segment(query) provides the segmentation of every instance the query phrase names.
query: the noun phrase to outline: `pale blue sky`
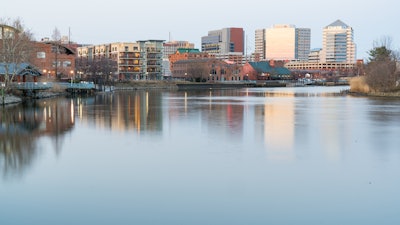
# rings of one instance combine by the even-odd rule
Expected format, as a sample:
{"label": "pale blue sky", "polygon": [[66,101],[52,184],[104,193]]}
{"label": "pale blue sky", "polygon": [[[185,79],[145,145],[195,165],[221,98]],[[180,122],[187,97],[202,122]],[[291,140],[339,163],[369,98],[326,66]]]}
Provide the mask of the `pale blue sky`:
{"label": "pale blue sky", "polygon": [[400,4],[398,0],[381,0],[359,1],[339,0],[333,1],[299,0],[273,1],[249,0],[244,1],[210,0],[193,0],[189,1],[179,0],[167,0],[140,1],[124,0],[102,1],[70,0],[63,1],[45,0],[9,0],[1,3],[0,12],[0,18],[21,18],[26,26],[33,32],[37,41],[43,37],[50,37],[55,27],[59,29],[63,35],[67,35],[70,27],[72,41],[88,44],[97,44],[124,41],[133,41],[151,39],[169,40],[170,35],[172,40],[187,40],[196,44],[196,48],[201,48],[200,43],[201,37],[207,35],[207,31],[229,27],[242,27],[246,31],[248,51],[254,51],[254,33],[256,29],[268,28],[275,24],[292,24],[300,28],[311,28],[312,48],[322,47],[322,28],[339,19],[354,28],[354,39],[357,46],[357,58],[367,58],[366,52],[373,47],[373,40],[377,40],[384,36],[392,37],[394,49],[399,49],[400,43],[399,14]]}

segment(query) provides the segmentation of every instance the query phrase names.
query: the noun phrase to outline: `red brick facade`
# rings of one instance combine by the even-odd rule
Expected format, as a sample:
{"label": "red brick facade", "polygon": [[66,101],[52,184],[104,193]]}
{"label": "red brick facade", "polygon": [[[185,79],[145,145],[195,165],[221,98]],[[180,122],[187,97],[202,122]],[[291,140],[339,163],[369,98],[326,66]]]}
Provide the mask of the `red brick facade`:
{"label": "red brick facade", "polygon": [[[34,49],[32,53],[32,64],[40,70],[44,77],[51,78],[69,78],[74,75],[75,71],[75,51],[68,46],[58,44],[50,42],[34,42]],[[56,67],[56,61],[59,62]],[[57,72],[58,75],[56,75],[56,70]],[[58,48],[58,53],[56,52]]]}

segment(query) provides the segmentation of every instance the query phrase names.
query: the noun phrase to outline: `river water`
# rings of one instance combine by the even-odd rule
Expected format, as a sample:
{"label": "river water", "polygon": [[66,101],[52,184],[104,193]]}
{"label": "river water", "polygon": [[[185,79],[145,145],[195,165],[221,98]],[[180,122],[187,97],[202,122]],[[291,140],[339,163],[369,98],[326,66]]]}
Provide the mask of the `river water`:
{"label": "river water", "polygon": [[300,87],[296,88],[258,88],[222,90],[176,91],[132,91],[100,94],[90,97],[46,99],[9,107],[0,110],[0,224],[219,224],[240,225],[267,224],[400,224],[400,99],[357,97],[339,94],[343,87]]}

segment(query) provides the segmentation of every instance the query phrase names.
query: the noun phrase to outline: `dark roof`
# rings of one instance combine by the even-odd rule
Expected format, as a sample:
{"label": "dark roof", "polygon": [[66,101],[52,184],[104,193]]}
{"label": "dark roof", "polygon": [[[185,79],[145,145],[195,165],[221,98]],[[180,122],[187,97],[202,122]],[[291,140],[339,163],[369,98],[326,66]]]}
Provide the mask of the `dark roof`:
{"label": "dark roof", "polygon": [[340,20],[336,20],[336,21],[327,26],[328,27],[336,27],[340,26],[338,27],[348,28],[349,26]]}
{"label": "dark roof", "polygon": [[54,42],[43,42],[43,43],[52,45],[53,46],[57,46],[58,44],[59,48],[64,49],[65,53],[65,54],[70,55],[74,55],[75,53],[76,52],[72,49],[62,44]]}
{"label": "dark roof", "polygon": [[199,49],[187,48],[179,48],[176,50],[180,53],[200,53]]}
{"label": "dark roof", "polygon": [[6,74],[6,70],[8,70],[8,74],[14,74],[20,76],[27,75],[36,76],[40,76],[42,75],[39,70],[38,70],[29,64],[27,63],[22,63],[18,64],[12,63],[7,64],[5,63],[0,63],[0,75],[4,75]]}
{"label": "dark roof", "polygon": [[270,74],[274,73],[278,75],[284,75],[291,74],[290,70],[284,67],[271,67],[269,62],[264,61],[262,62],[249,62],[249,63],[257,72],[264,73],[270,73]]}
{"label": "dark roof", "polygon": [[189,59],[179,60],[174,63],[175,64],[183,64],[195,62],[199,63],[203,63],[218,62],[227,63],[223,60],[214,58],[197,58],[195,59]]}

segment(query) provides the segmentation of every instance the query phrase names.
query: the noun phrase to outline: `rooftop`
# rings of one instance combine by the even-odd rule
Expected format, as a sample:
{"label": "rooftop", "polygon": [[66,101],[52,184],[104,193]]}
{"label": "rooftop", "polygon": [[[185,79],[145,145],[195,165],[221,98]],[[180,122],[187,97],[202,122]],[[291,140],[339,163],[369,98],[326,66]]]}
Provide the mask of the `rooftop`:
{"label": "rooftop", "polygon": [[327,26],[326,28],[329,27],[337,27],[348,28],[349,26],[340,20],[336,20],[336,21]]}

